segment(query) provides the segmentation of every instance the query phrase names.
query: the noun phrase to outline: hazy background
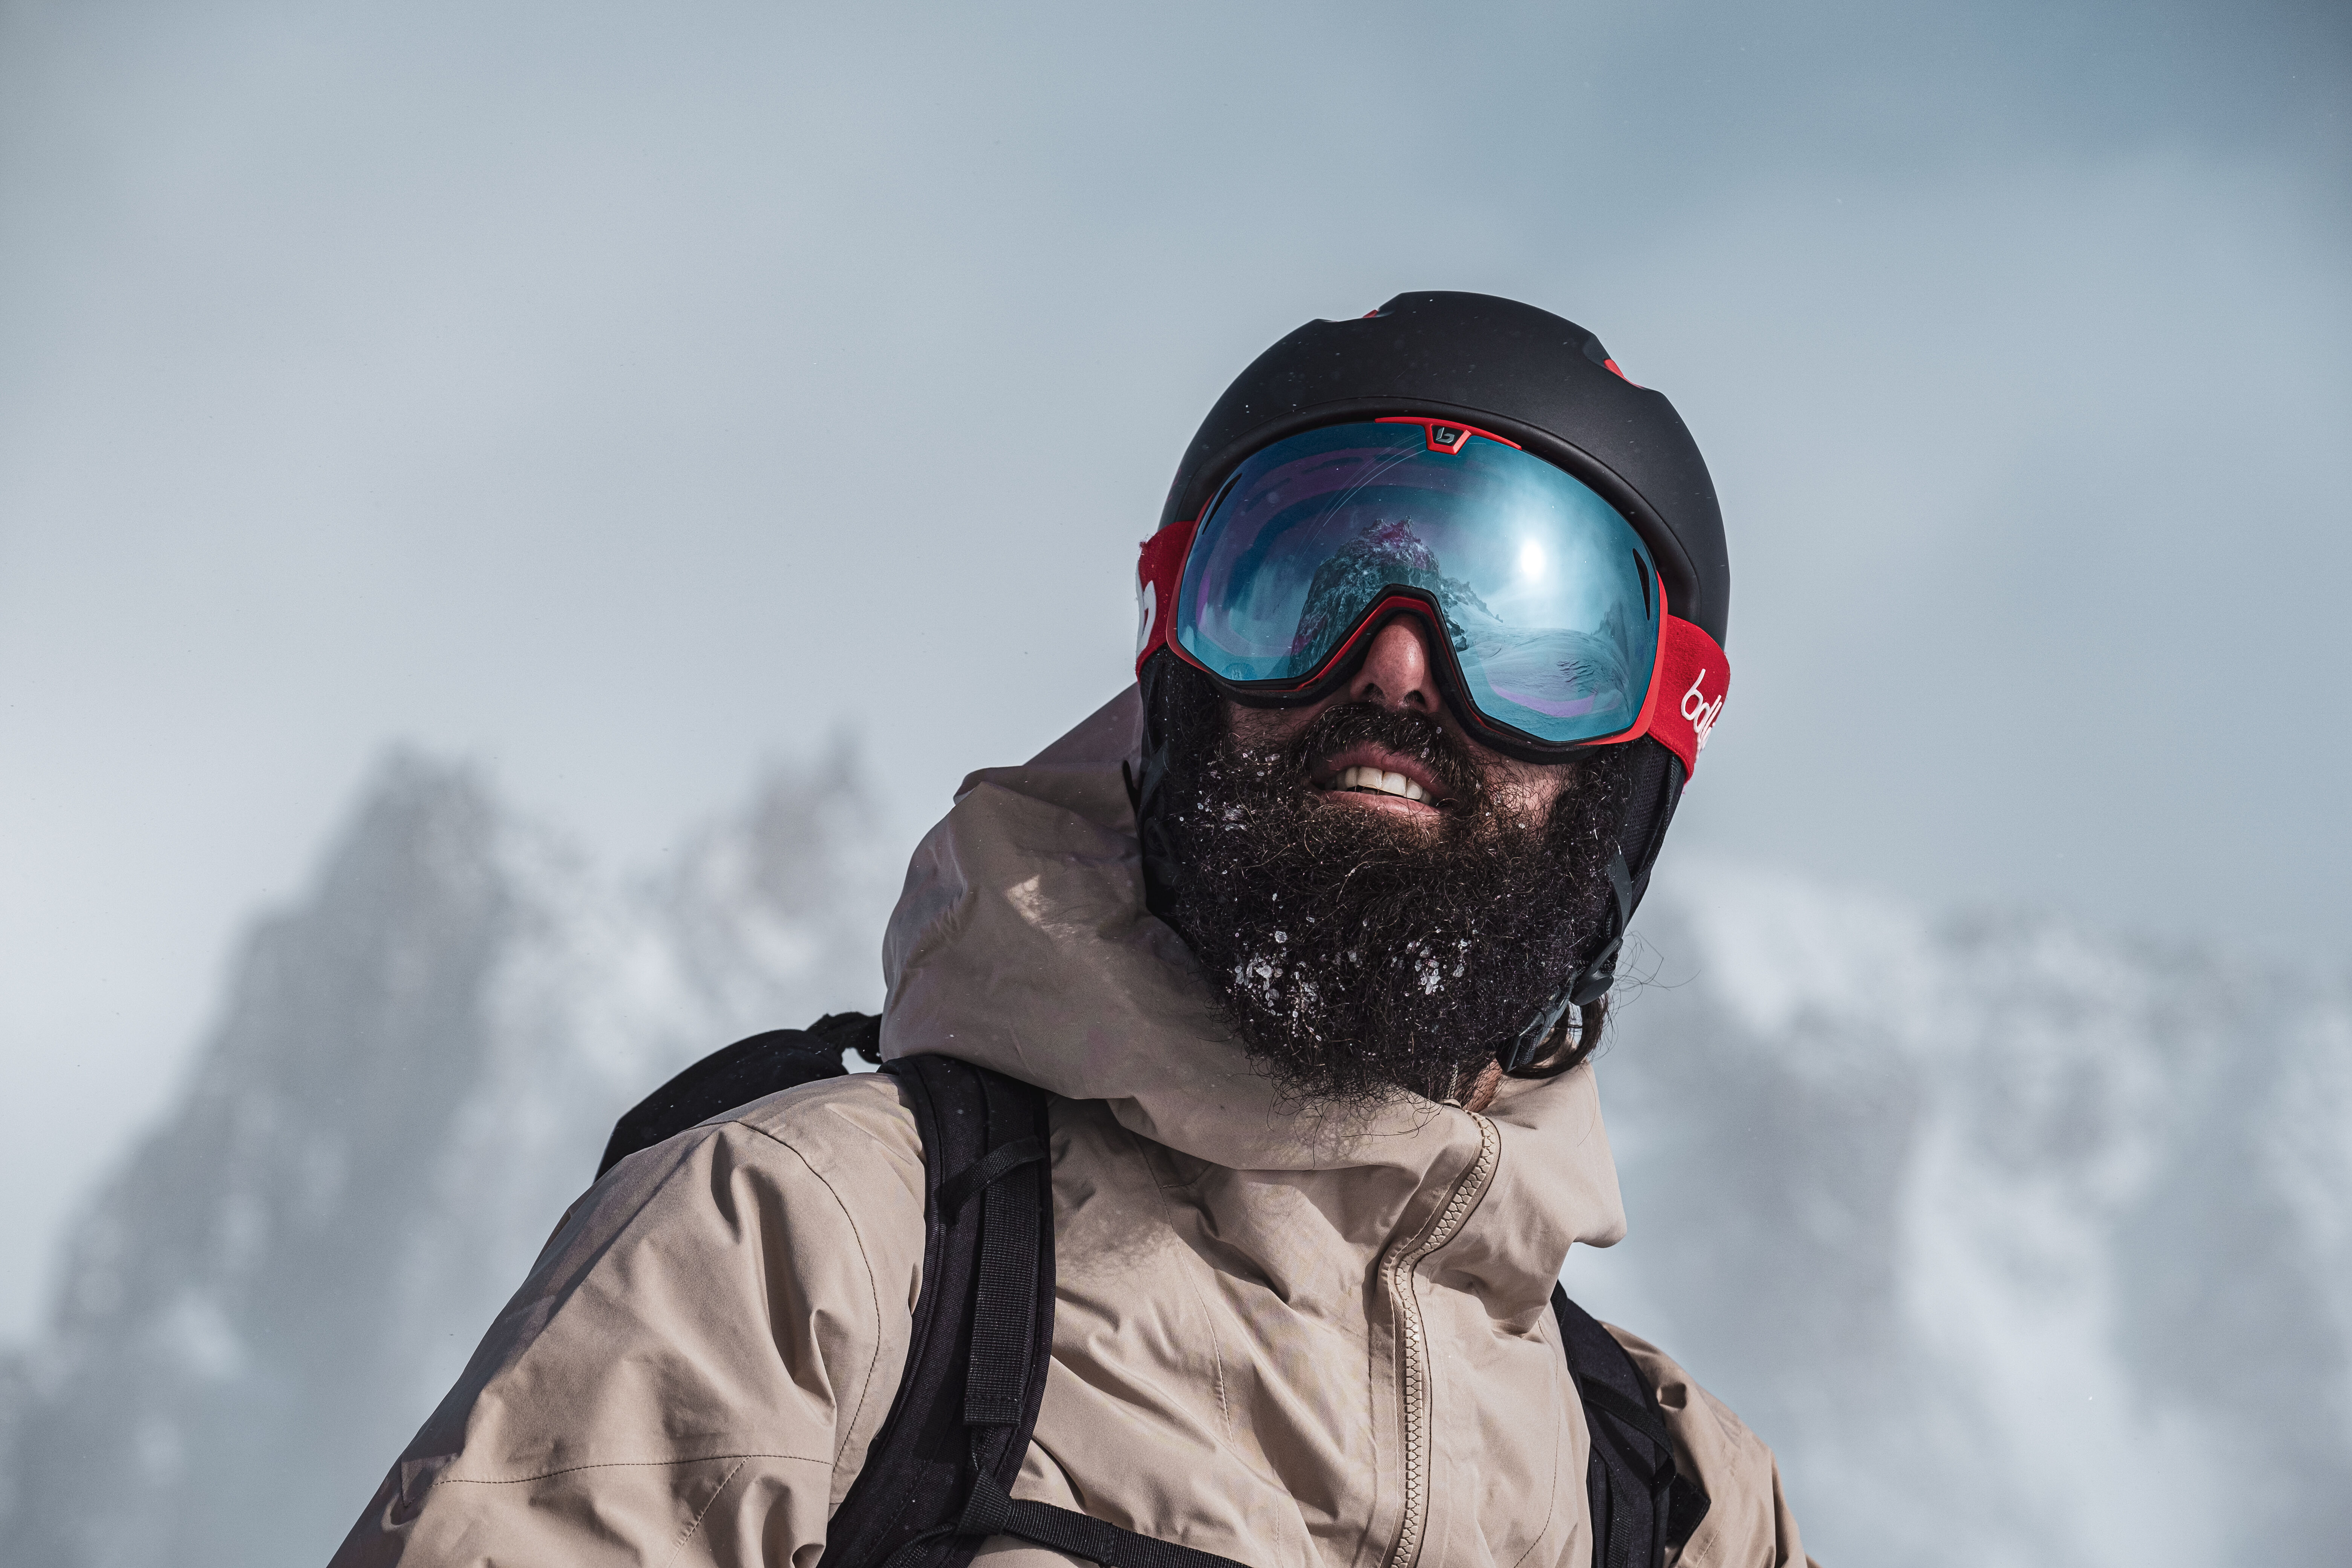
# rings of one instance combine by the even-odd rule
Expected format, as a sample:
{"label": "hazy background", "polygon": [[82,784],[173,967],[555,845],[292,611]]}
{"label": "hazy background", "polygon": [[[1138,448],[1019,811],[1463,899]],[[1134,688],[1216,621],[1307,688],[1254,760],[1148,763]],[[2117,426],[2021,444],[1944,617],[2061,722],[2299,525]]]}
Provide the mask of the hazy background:
{"label": "hazy background", "polygon": [[928,6],[111,4],[0,4],[0,1337],[30,1331],[68,1207],[177,1082],[241,921],[292,892],[373,758],[396,737],[484,759],[507,792],[624,862],[663,865],[671,832],[741,790],[758,767],[853,730],[908,846],[966,768],[1024,756],[1127,679],[1133,556],[1194,423],[1235,370],[1303,319],[1359,314],[1401,289],[1480,289],[1529,300],[1593,328],[1633,379],[1670,393],[1711,458],[1733,540],[1735,692],[1676,841],[1945,903],[2024,904],[2326,961],[2352,948],[2339,598],[2352,567],[2352,11],[2339,5]]}

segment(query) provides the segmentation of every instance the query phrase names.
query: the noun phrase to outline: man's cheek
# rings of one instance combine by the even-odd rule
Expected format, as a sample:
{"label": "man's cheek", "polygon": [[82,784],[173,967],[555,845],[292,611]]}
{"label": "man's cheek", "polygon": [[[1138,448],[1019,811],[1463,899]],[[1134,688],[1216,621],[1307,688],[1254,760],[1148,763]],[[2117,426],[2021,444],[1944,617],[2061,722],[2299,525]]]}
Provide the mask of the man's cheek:
{"label": "man's cheek", "polygon": [[1312,711],[1248,709],[1228,702],[1226,708],[1228,731],[1238,743],[1254,751],[1270,752],[1282,750],[1311,721]]}
{"label": "man's cheek", "polygon": [[1487,780],[1497,803],[1519,813],[1546,813],[1556,803],[1570,781],[1574,771],[1574,763],[1539,765],[1498,759],[1486,769]]}

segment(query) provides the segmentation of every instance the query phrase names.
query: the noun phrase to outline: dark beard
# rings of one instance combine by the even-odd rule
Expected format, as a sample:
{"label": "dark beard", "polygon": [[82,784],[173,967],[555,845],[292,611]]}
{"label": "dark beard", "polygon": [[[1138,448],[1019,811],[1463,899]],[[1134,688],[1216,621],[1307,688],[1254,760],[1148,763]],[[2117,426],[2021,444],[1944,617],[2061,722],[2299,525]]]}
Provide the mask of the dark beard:
{"label": "dark beard", "polygon": [[[1608,866],[1631,789],[1630,747],[1607,747],[1581,762],[1542,821],[1507,816],[1473,748],[1430,718],[1360,704],[1335,705],[1278,747],[1252,747],[1234,737],[1223,701],[1197,672],[1181,665],[1160,682],[1160,731],[1169,741],[1164,842],[1178,870],[1163,912],[1198,958],[1237,1036],[1286,1099],[1316,1110],[1368,1110],[1402,1089],[1437,1100],[1460,1099],[1496,1050],[1552,998],[1596,940],[1609,900]],[[1447,803],[1433,832],[1317,798],[1309,767],[1342,747],[1366,741],[1411,755],[1431,768]]]}

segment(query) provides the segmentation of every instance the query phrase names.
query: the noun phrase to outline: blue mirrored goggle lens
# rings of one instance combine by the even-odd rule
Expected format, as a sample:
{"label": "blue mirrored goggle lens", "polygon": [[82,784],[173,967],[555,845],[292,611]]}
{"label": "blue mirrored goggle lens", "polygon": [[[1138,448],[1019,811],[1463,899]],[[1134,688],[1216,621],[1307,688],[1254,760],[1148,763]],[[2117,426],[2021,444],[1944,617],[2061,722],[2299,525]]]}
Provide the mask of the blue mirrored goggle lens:
{"label": "blue mirrored goggle lens", "polygon": [[1458,454],[1431,449],[1422,425],[1362,423],[1320,428],[1275,444],[1246,459],[1203,518],[1189,552],[1171,631],[1185,652],[1221,678],[1241,684],[1295,682],[1315,673],[1380,600],[1397,591],[1419,593],[1436,605],[1471,701],[1486,719],[1546,742],[1570,743],[1616,733],[1635,722],[1647,692],[1660,629],[1654,563],[1630,522],[1592,490],[1552,464],[1497,441],[1473,436]]}

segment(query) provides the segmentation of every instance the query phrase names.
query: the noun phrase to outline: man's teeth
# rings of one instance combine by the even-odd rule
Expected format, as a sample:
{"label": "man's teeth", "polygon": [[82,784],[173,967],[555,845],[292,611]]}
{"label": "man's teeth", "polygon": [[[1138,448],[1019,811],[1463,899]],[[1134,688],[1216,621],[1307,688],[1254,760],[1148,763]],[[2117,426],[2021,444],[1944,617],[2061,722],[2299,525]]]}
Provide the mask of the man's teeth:
{"label": "man's teeth", "polygon": [[1400,773],[1383,771],[1375,767],[1358,765],[1342,770],[1335,786],[1341,789],[1364,789],[1399,795],[1412,801],[1426,801],[1425,791]]}

